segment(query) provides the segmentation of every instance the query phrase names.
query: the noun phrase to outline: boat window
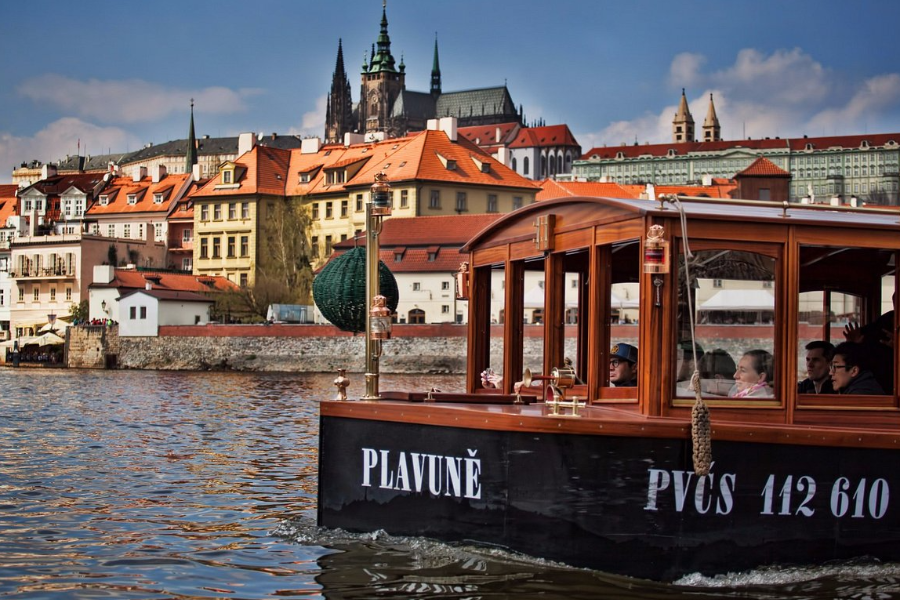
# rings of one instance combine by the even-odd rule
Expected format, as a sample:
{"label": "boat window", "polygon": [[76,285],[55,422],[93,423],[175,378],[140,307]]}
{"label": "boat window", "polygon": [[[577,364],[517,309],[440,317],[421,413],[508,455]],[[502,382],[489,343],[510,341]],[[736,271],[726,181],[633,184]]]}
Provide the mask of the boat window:
{"label": "boat window", "polygon": [[[753,251],[729,249],[695,249],[688,265],[691,297],[686,296],[684,255],[678,257],[678,296],[675,358],[675,376],[676,396],[693,398],[694,393],[690,388],[690,380],[695,369],[700,373],[702,396],[715,400],[720,399],[728,402],[772,404],[777,388],[774,351],[776,334],[775,277],[776,261],[774,257]],[[689,315],[693,309],[695,327],[692,341]],[[697,362],[693,362],[695,346]]]}
{"label": "boat window", "polygon": [[[644,365],[629,365],[631,356],[636,358],[638,350],[639,331],[640,293],[639,283],[641,275],[640,244],[637,239],[600,247],[598,261],[601,266],[599,284],[605,303],[604,330],[600,340],[608,352],[601,353],[607,358],[608,364],[600,365],[599,371],[602,388],[600,396],[605,400],[637,399],[637,381]],[[632,374],[636,379],[629,379]]]}
{"label": "boat window", "polygon": [[[893,250],[814,245],[801,245],[799,253],[799,285],[797,339],[797,365],[798,405],[822,407],[846,405],[844,394],[870,396],[863,400],[853,399],[853,406],[893,406],[894,381],[893,352],[895,345],[893,303],[895,287],[896,254]],[[807,353],[813,359],[832,350],[822,342],[835,347],[846,341],[855,342],[859,369],[851,380],[841,374],[833,378],[831,372],[823,375],[822,366],[812,359],[807,367]],[[877,388],[862,385],[866,371],[877,384]]]}

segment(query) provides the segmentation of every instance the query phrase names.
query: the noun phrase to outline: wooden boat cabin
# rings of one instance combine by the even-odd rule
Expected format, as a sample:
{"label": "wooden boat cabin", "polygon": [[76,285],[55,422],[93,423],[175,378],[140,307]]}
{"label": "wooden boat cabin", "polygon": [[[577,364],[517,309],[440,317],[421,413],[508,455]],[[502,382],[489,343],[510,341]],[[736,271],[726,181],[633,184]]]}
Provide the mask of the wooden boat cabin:
{"label": "wooden boat cabin", "polygon": [[[577,197],[534,203],[499,219],[467,243],[468,274],[459,276],[469,299],[466,393],[385,393],[375,402],[322,401],[320,429],[319,523],[326,526],[492,543],[580,566],[668,581],[690,572],[718,573],[774,563],[811,563],[862,556],[900,561],[900,406],[896,370],[897,326],[893,311],[900,246],[900,211],[686,198],[657,201]],[[859,322],[864,339],[833,358],[810,362],[844,393],[799,393],[798,384],[807,377],[807,355],[810,342],[842,343],[847,324]],[[704,442],[704,429],[691,419],[695,406],[708,409],[712,465],[698,470],[692,452]],[[612,385],[625,358],[637,358],[634,385]],[[696,370],[700,400],[689,382]]]}

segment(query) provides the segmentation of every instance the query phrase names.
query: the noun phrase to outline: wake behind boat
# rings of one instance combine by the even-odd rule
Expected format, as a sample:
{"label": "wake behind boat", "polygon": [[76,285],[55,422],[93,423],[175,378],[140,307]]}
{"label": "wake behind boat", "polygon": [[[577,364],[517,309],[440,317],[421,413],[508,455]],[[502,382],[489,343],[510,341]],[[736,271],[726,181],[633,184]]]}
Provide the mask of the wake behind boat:
{"label": "wake behind boat", "polygon": [[[378,392],[377,363],[381,340],[366,344],[371,363],[365,400],[321,402],[318,523],[327,527],[482,542],[574,565],[656,580],[673,580],[688,573],[714,574],[772,564],[810,564],[861,556],[900,561],[897,495],[900,485],[900,422],[895,367],[896,327],[890,301],[897,288],[898,212],[751,201],[672,199],[658,202],[601,198],[568,198],[531,204],[498,220],[467,243],[469,270],[461,272],[461,295],[469,297],[467,388],[464,394]],[[842,393],[800,393],[809,342],[841,343],[847,322],[873,323],[849,335],[862,341],[833,358],[829,379]],[[633,368],[635,379],[614,385],[622,363]],[[540,344],[542,361],[529,360],[525,345]],[[534,304],[529,282],[539,282],[544,302]],[[880,388],[859,386],[867,376]]]}

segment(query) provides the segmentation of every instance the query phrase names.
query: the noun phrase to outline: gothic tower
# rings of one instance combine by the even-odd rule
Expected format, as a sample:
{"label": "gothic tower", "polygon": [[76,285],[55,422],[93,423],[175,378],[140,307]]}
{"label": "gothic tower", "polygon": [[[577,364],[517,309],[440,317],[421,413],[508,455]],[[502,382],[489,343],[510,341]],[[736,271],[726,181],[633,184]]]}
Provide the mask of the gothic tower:
{"label": "gothic tower", "polygon": [[703,142],[717,141],[721,141],[721,128],[717,117],[713,100],[713,94],[710,92],[710,100],[707,114],[703,126]]}
{"label": "gothic tower", "polygon": [[193,165],[198,164],[197,147],[195,135],[194,118],[193,112],[194,102],[192,97],[191,102],[191,113],[189,133],[186,154],[185,173],[189,174],[193,172]]}
{"label": "gothic tower", "polygon": [[342,49],[342,42],[339,38],[339,45],[331,90],[327,100],[325,134],[325,143],[341,143],[345,133],[354,132],[353,111],[350,83],[345,70]]}
{"label": "gothic tower", "polygon": [[370,62],[363,65],[362,80],[362,92],[359,105],[359,128],[363,133],[384,132],[389,138],[392,133],[391,111],[396,100],[405,86],[405,76],[404,69],[397,70],[390,48],[390,39],[388,33],[388,22],[386,16],[386,0],[384,0],[380,34],[377,39],[377,51],[373,51]]}
{"label": "gothic tower", "polygon": [[686,98],[684,89],[683,89],[678,110],[673,121],[673,143],[694,142],[694,128],[695,124],[690,112]]}
{"label": "gothic tower", "polygon": [[432,96],[436,98],[441,95],[441,78],[438,54],[437,33],[435,36],[435,41],[433,63],[431,74],[431,85],[430,92]]}

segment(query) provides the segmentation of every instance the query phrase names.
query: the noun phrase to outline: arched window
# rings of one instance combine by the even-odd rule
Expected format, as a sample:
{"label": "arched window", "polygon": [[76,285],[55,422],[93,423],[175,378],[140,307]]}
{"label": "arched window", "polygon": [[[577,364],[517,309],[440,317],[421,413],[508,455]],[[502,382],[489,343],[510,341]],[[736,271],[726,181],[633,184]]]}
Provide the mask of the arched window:
{"label": "arched window", "polygon": [[515,157],[514,156],[511,160],[511,167],[513,171],[517,171],[517,161]]}
{"label": "arched window", "polygon": [[563,171],[563,161],[562,156],[561,154],[557,156],[557,167],[556,172],[558,173],[562,173]]}
{"label": "arched window", "polygon": [[546,157],[542,156],[540,158],[540,170],[539,172],[541,177],[546,177],[547,172],[546,161]]}
{"label": "arched window", "polygon": [[416,308],[412,309],[408,312],[408,323],[413,324],[425,324],[425,311],[421,309]]}
{"label": "arched window", "polygon": [[523,161],[523,167],[524,165],[523,173],[525,176],[529,175],[529,158],[526,156]]}

